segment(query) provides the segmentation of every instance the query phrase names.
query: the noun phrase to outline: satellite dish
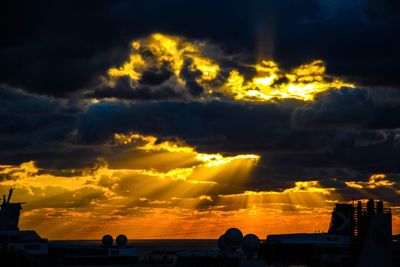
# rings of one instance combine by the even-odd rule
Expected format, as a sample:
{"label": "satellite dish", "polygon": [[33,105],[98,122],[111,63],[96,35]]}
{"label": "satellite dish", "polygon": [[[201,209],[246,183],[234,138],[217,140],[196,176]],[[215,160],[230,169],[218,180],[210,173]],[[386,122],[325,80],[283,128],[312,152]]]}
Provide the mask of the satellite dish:
{"label": "satellite dish", "polygon": [[117,236],[116,241],[117,245],[121,247],[122,247],[126,246],[128,242],[128,238],[125,235],[121,234]]}
{"label": "satellite dish", "polygon": [[242,243],[241,246],[244,253],[248,256],[252,256],[257,254],[260,246],[260,240],[256,235],[252,234],[247,234],[247,235],[243,237]]}
{"label": "satellite dish", "polygon": [[107,234],[103,236],[102,239],[102,245],[107,247],[112,246],[113,242],[113,237],[111,235]]}
{"label": "satellite dish", "polygon": [[221,252],[223,252],[227,250],[227,247],[225,243],[225,236],[224,234],[220,236],[218,240],[218,248],[219,248]]}
{"label": "satellite dish", "polygon": [[235,228],[230,228],[225,232],[224,237],[225,244],[229,250],[234,251],[239,248],[240,248],[243,237],[243,235],[241,231],[239,229]]}

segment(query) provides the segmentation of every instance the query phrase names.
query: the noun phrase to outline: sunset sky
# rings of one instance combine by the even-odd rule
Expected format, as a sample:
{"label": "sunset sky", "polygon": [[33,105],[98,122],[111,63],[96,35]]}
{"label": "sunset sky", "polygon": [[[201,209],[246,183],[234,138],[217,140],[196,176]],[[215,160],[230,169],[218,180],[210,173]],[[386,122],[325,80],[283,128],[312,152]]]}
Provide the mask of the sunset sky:
{"label": "sunset sky", "polygon": [[15,187],[14,201],[26,201],[20,223],[21,229],[35,229],[44,237],[52,239],[100,239],[102,235],[125,233],[130,239],[147,238],[218,238],[228,227],[238,227],[245,233],[254,233],[264,239],[266,234],[327,231],[334,203],[373,198],[381,200],[393,211],[393,233],[400,234],[400,3],[390,0],[315,0],[185,1],[181,0],[111,1],[48,1],[16,1],[0,5],[0,20],[3,26],[0,44],[0,193],[5,195],[10,187]]}

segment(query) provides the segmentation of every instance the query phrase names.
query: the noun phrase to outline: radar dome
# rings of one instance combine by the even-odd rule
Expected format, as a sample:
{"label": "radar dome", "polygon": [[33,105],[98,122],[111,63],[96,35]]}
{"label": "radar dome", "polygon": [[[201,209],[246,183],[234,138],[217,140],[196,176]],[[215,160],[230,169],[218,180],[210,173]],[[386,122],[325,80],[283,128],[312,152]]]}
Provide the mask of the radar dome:
{"label": "radar dome", "polygon": [[112,246],[113,242],[113,237],[111,235],[107,234],[103,236],[102,239],[102,245],[105,246]]}
{"label": "radar dome", "polygon": [[221,251],[226,251],[227,249],[227,247],[225,243],[225,235],[221,235],[218,240],[218,247],[220,250]]}
{"label": "radar dome", "polygon": [[252,255],[257,254],[258,251],[260,246],[260,240],[256,235],[252,234],[247,234],[247,235],[243,237],[242,244],[241,243],[242,249],[246,255]]}
{"label": "radar dome", "polygon": [[228,248],[233,251],[239,248],[240,248],[243,237],[243,235],[241,231],[239,229],[235,228],[231,228],[227,230],[224,235],[224,240],[227,247]]}
{"label": "radar dome", "polygon": [[117,236],[116,241],[117,245],[123,247],[121,246],[126,246],[128,242],[128,240],[126,236],[122,234],[121,234]]}

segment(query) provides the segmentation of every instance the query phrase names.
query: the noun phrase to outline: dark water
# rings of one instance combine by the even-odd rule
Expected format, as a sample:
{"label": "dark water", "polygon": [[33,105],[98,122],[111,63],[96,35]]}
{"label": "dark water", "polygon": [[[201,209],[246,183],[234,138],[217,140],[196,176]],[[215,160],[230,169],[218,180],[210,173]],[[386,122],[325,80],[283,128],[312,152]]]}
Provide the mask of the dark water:
{"label": "dark water", "polygon": [[[217,244],[217,240],[211,239],[140,239],[136,240],[129,240],[129,245],[133,246],[137,248],[142,251],[168,251],[191,250],[218,250]],[[68,244],[91,245],[100,245],[102,241],[98,240],[58,240],[54,241],[49,241],[50,244]]]}

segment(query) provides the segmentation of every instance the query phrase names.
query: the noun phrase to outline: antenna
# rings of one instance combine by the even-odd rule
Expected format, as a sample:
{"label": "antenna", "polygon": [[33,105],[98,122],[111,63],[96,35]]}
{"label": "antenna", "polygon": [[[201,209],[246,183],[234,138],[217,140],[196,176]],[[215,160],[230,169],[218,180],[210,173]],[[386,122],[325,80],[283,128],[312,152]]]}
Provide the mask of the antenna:
{"label": "antenna", "polygon": [[13,188],[11,187],[10,186],[9,193],[7,200],[7,203],[10,203],[11,197],[13,192]]}

